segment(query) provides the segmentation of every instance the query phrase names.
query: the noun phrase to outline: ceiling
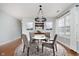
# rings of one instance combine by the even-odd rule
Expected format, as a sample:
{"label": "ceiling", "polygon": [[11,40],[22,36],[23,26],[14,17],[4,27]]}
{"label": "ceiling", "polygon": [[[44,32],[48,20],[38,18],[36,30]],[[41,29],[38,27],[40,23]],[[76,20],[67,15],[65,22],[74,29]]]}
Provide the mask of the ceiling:
{"label": "ceiling", "polygon": [[73,4],[69,3],[0,3],[0,9],[12,16],[18,18],[19,19],[23,19],[25,17],[36,17],[37,15],[37,11],[38,13],[39,7],[37,6],[42,5],[43,7],[43,12],[46,17],[56,17],[58,15],[70,6]]}

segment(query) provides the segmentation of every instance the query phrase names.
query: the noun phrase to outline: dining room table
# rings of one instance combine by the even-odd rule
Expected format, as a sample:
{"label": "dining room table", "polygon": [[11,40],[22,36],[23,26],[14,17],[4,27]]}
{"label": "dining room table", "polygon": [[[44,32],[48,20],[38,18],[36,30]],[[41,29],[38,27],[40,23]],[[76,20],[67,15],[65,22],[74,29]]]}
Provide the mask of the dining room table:
{"label": "dining room table", "polygon": [[35,35],[31,38],[37,40],[38,42],[39,47],[42,46],[41,42],[43,41],[41,40],[46,40],[47,38],[44,33],[40,34],[33,34]]}

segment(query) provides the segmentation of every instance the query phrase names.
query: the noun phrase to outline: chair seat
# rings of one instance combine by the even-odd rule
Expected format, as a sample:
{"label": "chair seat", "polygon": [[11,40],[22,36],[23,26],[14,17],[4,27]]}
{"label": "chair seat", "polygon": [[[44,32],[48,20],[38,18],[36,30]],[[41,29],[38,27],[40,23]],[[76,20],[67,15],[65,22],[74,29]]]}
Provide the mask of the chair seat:
{"label": "chair seat", "polygon": [[31,45],[29,46],[38,46],[38,43],[34,42],[29,44]]}
{"label": "chair seat", "polygon": [[34,42],[32,42],[28,44],[24,47],[30,47],[34,46],[34,47],[38,46],[38,43]]}
{"label": "chair seat", "polygon": [[35,47],[33,46],[37,47],[37,52],[38,50],[38,44],[35,42],[29,42],[25,34],[22,34],[23,44],[24,42],[23,51],[24,54],[25,48],[27,48],[27,56],[29,56],[29,50],[31,46]]}
{"label": "chair seat", "polygon": [[[56,43],[57,33],[54,37],[54,40],[49,40],[53,42],[52,43],[48,42],[49,43],[45,42],[47,43],[42,43],[42,51],[43,53],[43,48],[44,46],[50,48],[54,49],[53,50],[53,56],[55,56],[55,49]],[[56,50],[57,50],[57,49],[56,48]]]}
{"label": "chair seat", "polygon": [[41,45],[51,48],[53,48],[53,44],[51,43],[44,43]]}

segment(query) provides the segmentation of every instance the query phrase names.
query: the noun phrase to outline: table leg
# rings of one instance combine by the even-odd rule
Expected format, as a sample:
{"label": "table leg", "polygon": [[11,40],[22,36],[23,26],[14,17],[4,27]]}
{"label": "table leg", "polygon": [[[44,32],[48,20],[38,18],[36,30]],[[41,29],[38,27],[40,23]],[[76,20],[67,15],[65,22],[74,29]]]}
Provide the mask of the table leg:
{"label": "table leg", "polygon": [[40,49],[40,45],[43,45],[41,43],[41,39],[39,39],[38,42],[38,50],[40,50],[39,47]]}

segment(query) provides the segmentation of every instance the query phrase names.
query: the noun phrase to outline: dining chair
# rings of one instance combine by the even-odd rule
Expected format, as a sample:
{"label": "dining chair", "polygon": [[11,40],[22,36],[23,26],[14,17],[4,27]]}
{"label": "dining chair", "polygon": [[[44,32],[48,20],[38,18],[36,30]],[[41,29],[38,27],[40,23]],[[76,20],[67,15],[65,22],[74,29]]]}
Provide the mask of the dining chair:
{"label": "dining chair", "polygon": [[54,49],[53,50],[53,56],[55,56],[55,48],[57,36],[57,34],[55,34],[54,39],[53,41],[52,39],[52,43],[48,43],[46,42],[42,43],[42,53],[43,51],[44,46],[50,48]]}
{"label": "dining chair", "polygon": [[46,41],[47,39],[47,41],[50,40],[50,32],[46,32],[45,35],[47,37]]}
{"label": "dining chair", "polygon": [[27,48],[27,56],[29,56],[29,50],[31,47],[31,46],[35,45],[33,46],[37,47],[37,52],[38,50],[38,44],[36,43],[30,43],[28,40],[26,35],[24,34],[22,34],[23,44],[24,42],[23,50],[23,54],[25,52],[25,48]]}
{"label": "dining chair", "polygon": [[35,36],[34,32],[29,32],[30,40],[31,43],[35,43],[36,41],[34,38],[33,40],[34,34]]}
{"label": "dining chair", "polygon": [[37,48],[37,52],[39,52],[39,45],[37,40],[32,38],[34,37],[34,34],[35,36],[34,32],[29,32],[30,40],[31,45],[32,44],[36,43],[34,44],[38,47],[35,48]]}
{"label": "dining chair", "polygon": [[43,39],[42,42],[48,42],[46,41],[50,40],[50,34],[51,33],[48,32],[44,33],[44,34],[46,38],[47,39]]}

